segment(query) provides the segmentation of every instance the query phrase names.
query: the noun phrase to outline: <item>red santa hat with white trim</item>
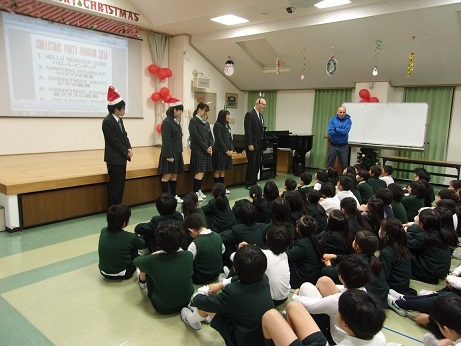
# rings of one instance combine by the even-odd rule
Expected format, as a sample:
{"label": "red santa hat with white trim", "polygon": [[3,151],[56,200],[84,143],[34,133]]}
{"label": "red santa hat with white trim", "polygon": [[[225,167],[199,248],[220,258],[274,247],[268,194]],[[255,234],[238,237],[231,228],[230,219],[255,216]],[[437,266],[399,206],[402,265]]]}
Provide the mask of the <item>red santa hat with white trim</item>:
{"label": "red santa hat with white trim", "polygon": [[176,107],[182,105],[182,102],[179,100],[175,98],[170,98],[170,100],[168,100],[169,107]]}
{"label": "red santa hat with white trim", "polygon": [[107,99],[109,105],[114,105],[124,100],[122,98],[119,94],[116,88],[112,86],[111,86],[108,88]]}

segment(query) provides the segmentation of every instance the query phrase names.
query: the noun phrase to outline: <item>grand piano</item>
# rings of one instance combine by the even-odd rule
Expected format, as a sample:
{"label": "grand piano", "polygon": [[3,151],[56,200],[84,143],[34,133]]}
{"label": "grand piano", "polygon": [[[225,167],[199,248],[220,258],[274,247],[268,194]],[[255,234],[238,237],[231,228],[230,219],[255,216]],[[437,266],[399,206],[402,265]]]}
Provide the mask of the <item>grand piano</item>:
{"label": "grand piano", "polygon": [[305,171],[305,155],[312,149],[313,143],[313,135],[294,135],[288,131],[265,131],[266,138],[271,136],[277,138],[277,148],[289,148],[294,151],[293,158],[292,173],[296,176],[298,176]]}
{"label": "grand piano", "polygon": [[[313,141],[313,135],[294,135],[287,131],[265,131],[265,145],[269,150],[267,154],[263,154],[263,167],[265,161],[268,161],[271,155],[275,161],[277,148],[289,148],[294,151],[292,170],[293,175],[299,176],[305,169],[305,155],[312,149]],[[234,134],[233,136],[234,150],[240,153],[245,150],[244,139],[244,135]],[[268,176],[272,174],[269,171]]]}

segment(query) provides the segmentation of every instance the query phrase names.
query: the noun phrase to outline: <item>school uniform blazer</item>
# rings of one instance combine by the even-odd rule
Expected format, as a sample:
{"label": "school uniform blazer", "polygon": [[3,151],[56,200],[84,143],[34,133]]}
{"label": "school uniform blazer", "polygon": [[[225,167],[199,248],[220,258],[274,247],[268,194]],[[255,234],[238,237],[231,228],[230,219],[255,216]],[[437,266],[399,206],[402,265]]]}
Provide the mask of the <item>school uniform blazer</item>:
{"label": "school uniform blazer", "polygon": [[362,181],[358,183],[357,188],[361,196],[362,203],[365,204],[366,204],[373,194],[373,189],[370,184],[367,183],[369,182]]}
{"label": "school uniform blazer", "polygon": [[403,261],[399,260],[396,254],[394,249],[390,247],[385,247],[380,251],[379,260],[381,264],[385,279],[388,283],[390,288],[400,293],[405,294],[411,293],[410,286],[410,280],[412,276],[411,267],[411,260]]}
{"label": "school uniform blazer", "polygon": [[409,222],[413,222],[415,217],[419,214],[418,213],[419,209],[423,207],[425,202],[421,199],[414,196],[404,196],[401,201],[401,202],[405,209],[407,215],[407,219]]}
{"label": "school uniform blazer", "polygon": [[199,119],[198,116],[195,116],[190,119],[189,126],[190,139],[191,143],[190,148],[193,149],[199,149],[205,153],[209,147],[212,146],[214,141],[210,126],[208,122],[204,122]]}
{"label": "school uniform blazer", "polygon": [[164,154],[166,158],[173,158],[173,154],[183,152],[182,137],[182,130],[180,124],[176,122],[173,118],[167,116],[162,123],[162,145],[161,150],[162,154]]}
{"label": "school uniform blazer", "polygon": [[244,142],[247,150],[248,145],[253,145],[255,149],[261,149],[263,144],[264,130],[263,126],[261,122],[255,109],[252,109],[245,114],[244,121]]}
{"label": "school uniform blazer", "polygon": [[307,208],[308,212],[309,215],[316,219],[317,223],[317,233],[321,233],[327,229],[327,216],[320,213],[317,208],[317,205],[312,204],[308,204]]}
{"label": "school uniform blazer", "polygon": [[319,241],[321,249],[326,253],[340,255],[347,255],[351,253],[350,246],[351,248],[351,244],[346,245],[342,236],[340,232],[334,231],[328,231],[328,230],[317,234],[317,238]]}
{"label": "school uniform blazer", "polygon": [[319,255],[316,252],[314,246],[310,237],[300,238],[289,250],[286,251],[290,269],[290,283],[292,288],[298,288],[305,282],[316,283],[320,276],[320,271],[324,266]]}
{"label": "school uniform blazer", "polygon": [[219,210],[216,205],[216,199],[213,198],[209,200],[208,204],[201,207],[201,209],[205,215],[208,228],[215,232],[219,233],[223,231],[231,229],[236,223],[236,220],[234,214],[230,208],[229,203],[227,197],[224,197],[228,207],[224,210]]}
{"label": "school uniform blazer", "polygon": [[382,188],[386,188],[387,186],[386,182],[375,177],[370,177],[367,181],[367,182],[372,188],[374,193],[377,190]]}
{"label": "school uniform blazer", "polygon": [[228,151],[233,149],[232,135],[229,128],[225,125],[219,122],[215,122],[213,129],[213,133],[215,141],[214,142],[213,152],[220,152],[225,153]]}
{"label": "school uniform blazer", "polygon": [[124,127],[123,122],[121,118],[123,131],[122,132],[119,125],[112,114],[108,114],[104,119],[102,123],[102,131],[104,135],[105,145],[104,157],[104,161],[108,164],[117,165],[121,165],[126,166],[127,160],[131,162],[131,158],[128,158],[128,149],[131,149],[131,145]]}
{"label": "school uniform blazer", "polygon": [[408,222],[407,218],[407,214],[405,208],[401,202],[397,202],[393,201],[391,204],[394,214],[394,217],[398,219],[404,224]]}
{"label": "school uniform blazer", "polygon": [[[209,296],[201,294],[197,294],[192,300],[191,305],[196,307],[201,310],[218,313],[212,321],[211,326],[217,330],[228,339],[233,339],[235,345],[259,345],[264,346],[265,342],[262,330],[261,320],[264,313],[274,307],[270,292],[269,281],[265,273],[261,281],[251,284],[245,284],[239,281],[233,282],[229,284],[218,294]],[[228,319],[224,318],[224,315],[228,316]]]}
{"label": "school uniform blazer", "polygon": [[226,245],[226,249],[228,244],[238,244],[243,241],[252,244],[259,246],[260,248],[264,248],[263,234],[263,230],[266,224],[260,223],[255,223],[251,225],[240,224],[233,226],[231,230],[225,231],[221,233],[221,235],[223,242]]}

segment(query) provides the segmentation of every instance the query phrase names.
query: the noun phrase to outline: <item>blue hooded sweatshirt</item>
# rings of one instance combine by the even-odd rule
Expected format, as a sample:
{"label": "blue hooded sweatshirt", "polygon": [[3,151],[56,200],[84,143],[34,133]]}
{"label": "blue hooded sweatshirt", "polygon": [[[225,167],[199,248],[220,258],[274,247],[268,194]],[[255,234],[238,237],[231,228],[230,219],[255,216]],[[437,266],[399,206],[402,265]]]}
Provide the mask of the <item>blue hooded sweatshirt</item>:
{"label": "blue hooded sweatshirt", "polygon": [[330,119],[328,127],[328,134],[330,137],[330,142],[337,144],[348,144],[348,135],[350,131],[352,123],[350,115],[346,114],[344,118],[340,119],[338,115],[335,116]]}

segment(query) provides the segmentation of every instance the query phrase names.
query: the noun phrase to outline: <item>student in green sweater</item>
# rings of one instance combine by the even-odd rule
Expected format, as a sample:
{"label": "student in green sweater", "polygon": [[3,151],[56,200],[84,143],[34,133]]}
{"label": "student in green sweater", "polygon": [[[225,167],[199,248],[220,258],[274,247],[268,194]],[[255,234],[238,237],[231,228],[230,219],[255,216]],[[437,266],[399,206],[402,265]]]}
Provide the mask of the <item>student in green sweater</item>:
{"label": "student in green sweater", "polygon": [[[211,318],[211,327],[220,333],[227,345],[243,345],[266,346],[262,330],[261,321],[263,314],[274,307],[270,292],[269,281],[265,273],[267,266],[267,258],[259,247],[252,245],[248,245],[240,248],[234,256],[233,268],[239,279],[225,286],[222,282],[201,288],[193,298],[189,307],[181,309],[181,319],[195,330],[201,329],[201,324],[207,317]],[[223,289],[219,294],[213,294],[219,289]]]}
{"label": "student in green sweater", "polygon": [[163,314],[170,314],[181,311],[189,302],[194,290],[192,279],[193,271],[193,257],[192,253],[181,249],[185,235],[182,225],[173,221],[167,221],[159,223],[155,236],[156,243],[161,249],[149,255],[141,256],[136,258],[134,262],[135,266],[139,268],[141,272],[139,276],[140,284],[144,281],[147,283],[148,297],[157,312]]}
{"label": "student in green sweater", "polygon": [[377,166],[371,166],[369,172],[370,176],[367,181],[370,186],[372,187],[374,193],[375,191],[379,189],[384,188],[388,187],[387,186],[386,182],[380,179],[379,178],[382,172],[382,171],[381,167]]}
{"label": "student in green sweater", "polygon": [[158,224],[163,221],[172,220],[182,224],[183,220],[182,214],[176,211],[177,204],[177,200],[173,194],[169,193],[164,193],[158,197],[156,201],[156,206],[157,210],[160,215],[154,215],[150,222],[144,223],[140,223],[136,226],[134,231],[139,235],[144,238],[147,247],[150,253],[157,251],[159,249],[156,243],[155,238],[155,234]]}
{"label": "student in green sweater", "polygon": [[407,216],[405,208],[401,202],[401,201],[404,196],[404,192],[402,188],[397,184],[396,183],[392,183],[388,185],[388,189],[392,192],[393,196],[393,199],[391,203],[391,206],[394,213],[394,217],[400,220],[402,224],[406,224],[408,222],[407,220]]}
{"label": "student in green sweater", "polygon": [[225,230],[229,230],[232,226],[236,224],[236,220],[234,214],[231,209],[228,200],[226,196],[226,188],[224,184],[220,183],[215,183],[212,188],[211,193],[213,197],[207,204],[201,207],[206,217],[206,223],[209,229],[213,230],[215,232],[219,233]]}
{"label": "student in green sweater", "polygon": [[131,214],[130,208],[126,205],[116,204],[108,208],[107,215],[107,226],[102,229],[100,234],[98,246],[99,264],[99,268],[101,275],[110,280],[124,280],[132,277],[136,269],[133,261],[138,255],[138,250],[144,248],[145,244],[144,240],[133,233],[123,230],[128,225]]}
{"label": "student in green sweater", "polygon": [[185,217],[184,222],[184,229],[194,239],[187,249],[193,254],[194,260],[194,269],[193,280],[194,284],[205,284],[217,279],[219,273],[223,271],[223,267],[222,254],[224,253],[225,249],[220,235],[206,228],[205,222],[204,221],[199,214],[195,213]]}
{"label": "student in green sweater", "polygon": [[365,170],[359,170],[356,177],[357,181],[357,188],[360,194],[362,203],[365,204],[368,202],[369,198],[371,198],[373,194],[373,189],[369,183],[367,182],[370,176],[369,172]]}
{"label": "student in green sweater", "polygon": [[422,182],[414,181],[409,184],[408,191],[409,195],[402,198],[401,202],[405,209],[407,216],[408,222],[413,222],[414,219],[418,214],[419,209],[423,207],[424,205],[423,199],[426,191],[426,189]]}
{"label": "student in green sweater", "polygon": [[305,172],[304,172],[300,174],[300,178],[299,182],[300,186],[299,185],[297,189],[301,194],[302,195],[304,202],[306,199],[306,197],[309,190],[313,188],[312,187],[308,185],[310,185],[312,181],[312,177],[311,173]]}
{"label": "student in green sweater", "polygon": [[325,210],[319,203],[320,199],[322,196],[319,190],[311,189],[307,195],[307,209],[308,215],[312,216],[317,222],[317,234],[326,230],[327,228],[327,215]]}

